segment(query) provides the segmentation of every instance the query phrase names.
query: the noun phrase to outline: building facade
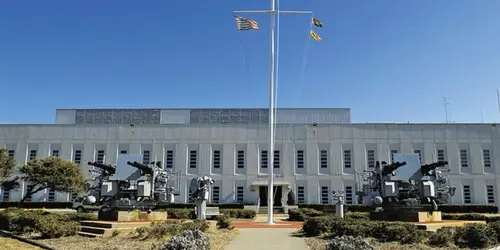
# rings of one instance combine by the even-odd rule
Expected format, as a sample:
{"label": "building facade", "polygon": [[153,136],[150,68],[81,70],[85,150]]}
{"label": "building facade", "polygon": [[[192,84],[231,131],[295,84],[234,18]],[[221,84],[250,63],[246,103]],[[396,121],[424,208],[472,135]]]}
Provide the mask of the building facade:
{"label": "building facade", "polygon": [[[180,173],[176,203],[189,201],[189,180],[200,175],[209,175],[215,180],[211,196],[212,202],[238,202],[259,203],[264,207],[267,202],[267,172],[270,167],[274,167],[276,191],[275,202],[278,206],[289,190],[293,190],[298,203],[331,203],[330,190],[346,190],[346,203],[357,203],[355,193],[360,183],[357,173],[374,168],[376,160],[391,162],[391,155],[395,153],[419,153],[422,164],[445,160],[449,162],[451,184],[457,188],[456,193],[451,199],[452,204],[499,204],[500,172],[500,154],[496,154],[496,150],[500,150],[500,129],[494,124],[356,124],[350,123],[350,109],[281,109],[277,110],[276,143],[273,166],[268,166],[268,109],[199,109],[195,110],[179,109],[97,109],[93,110],[57,110],[56,124],[38,125],[0,125],[0,147],[8,148],[8,154],[21,164],[38,157],[57,156],[78,163],[88,173],[87,161],[95,161],[115,165],[119,154],[140,154],[145,161],[161,160],[164,167]],[[47,201],[69,201],[72,195],[44,190],[32,196],[30,200]],[[23,196],[28,184],[24,183],[19,190],[2,190],[0,200],[18,200]]]}

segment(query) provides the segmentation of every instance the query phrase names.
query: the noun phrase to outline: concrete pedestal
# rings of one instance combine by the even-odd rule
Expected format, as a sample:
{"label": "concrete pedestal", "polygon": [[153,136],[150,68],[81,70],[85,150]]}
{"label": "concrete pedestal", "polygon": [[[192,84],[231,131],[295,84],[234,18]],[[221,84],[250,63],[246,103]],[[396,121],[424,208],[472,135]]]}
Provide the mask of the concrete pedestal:
{"label": "concrete pedestal", "polygon": [[442,221],[441,211],[425,212],[426,211],[418,212],[401,211],[395,212],[370,212],[370,220],[389,221],[393,221],[416,222],[438,222]]}
{"label": "concrete pedestal", "polygon": [[130,211],[124,211],[111,210],[107,211],[99,211],[98,216],[98,220],[103,221],[131,222],[140,221],[167,221],[167,212],[161,211],[155,211],[149,212],[136,210]]}

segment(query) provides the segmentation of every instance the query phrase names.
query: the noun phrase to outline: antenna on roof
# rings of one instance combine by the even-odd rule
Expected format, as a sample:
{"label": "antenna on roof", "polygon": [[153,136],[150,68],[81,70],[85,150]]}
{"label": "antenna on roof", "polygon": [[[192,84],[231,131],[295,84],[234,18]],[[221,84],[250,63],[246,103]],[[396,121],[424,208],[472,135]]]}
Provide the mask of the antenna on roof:
{"label": "antenna on roof", "polygon": [[445,96],[443,99],[443,103],[445,111],[445,120],[446,118],[445,122],[448,123],[449,123],[448,109],[447,106],[451,103],[447,102],[447,100]]}
{"label": "antenna on roof", "polygon": [[498,89],[497,92],[497,102],[499,110],[499,114],[500,112],[500,94]]}

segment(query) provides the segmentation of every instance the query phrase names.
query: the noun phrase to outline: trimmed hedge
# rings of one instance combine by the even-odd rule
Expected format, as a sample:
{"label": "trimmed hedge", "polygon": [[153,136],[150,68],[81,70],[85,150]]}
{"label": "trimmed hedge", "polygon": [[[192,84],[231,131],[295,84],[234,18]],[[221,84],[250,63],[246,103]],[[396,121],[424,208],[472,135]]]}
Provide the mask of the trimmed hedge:
{"label": "trimmed hedge", "polygon": [[449,214],[443,213],[442,215],[442,219],[445,220],[460,220],[479,221],[484,221],[488,223],[500,221],[500,216],[487,216],[480,214],[475,213],[459,214]]}
{"label": "trimmed hedge", "polygon": [[[252,219],[256,217],[256,213],[254,210],[244,209],[219,209],[220,213],[225,215],[229,218],[248,219]],[[196,217],[194,209],[182,209],[170,208],[164,210],[167,212],[168,218],[179,219],[195,219]]]}
{"label": "trimmed hedge", "polygon": [[35,201],[29,202],[25,202],[22,204],[18,201],[0,201],[0,208],[18,208],[16,207],[28,208],[43,209],[41,208],[52,209],[71,209],[72,207],[72,203],[70,202],[53,202],[41,201],[39,202]]}
{"label": "trimmed hedge", "polygon": [[[442,204],[444,205],[439,205],[439,209],[444,213],[499,213],[499,208],[494,205],[462,205]],[[298,208],[309,208],[314,209],[320,211],[335,211],[335,204],[298,204]],[[346,211],[353,212],[370,212],[370,208],[364,205],[354,204],[345,204],[344,206]]]}
{"label": "trimmed hedge", "polygon": [[34,233],[39,235],[42,238],[59,238],[59,237],[75,235],[80,229],[79,221],[89,219],[91,215],[71,214],[72,215],[57,213],[51,213],[41,210],[27,210],[15,208],[10,208],[0,212],[0,229],[6,230],[16,234]]}
{"label": "trimmed hedge", "polygon": [[500,243],[500,221],[492,222],[488,224],[480,224],[474,223],[468,224],[463,227],[447,227],[440,229],[436,232],[430,232],[421,230],[417,230],[417,227],[411,223],[399,222],[374,221],[363,219],[342,219],[335,216],[320,216],[307,219],[304,224],[302,230],[306,236],[315,236],[324,235],[329,238],[333,238],[345,235],[349,236],[367,238],[374,238],[380,242],[397,242],[404,244],[422,243],[431,246],[436,247],[457,246],[461,248],[471,249],[491,247]]}
{"label": "trimmed hedge", "polygon": [[[209,203],[208,202],[207,207],[218,207],[221,209],[243,209],[246,204],[242,203]],[[174,203],[166,205],[156,207],[159,209],[193,209],[197,206],[196,205],[195,203]]]}

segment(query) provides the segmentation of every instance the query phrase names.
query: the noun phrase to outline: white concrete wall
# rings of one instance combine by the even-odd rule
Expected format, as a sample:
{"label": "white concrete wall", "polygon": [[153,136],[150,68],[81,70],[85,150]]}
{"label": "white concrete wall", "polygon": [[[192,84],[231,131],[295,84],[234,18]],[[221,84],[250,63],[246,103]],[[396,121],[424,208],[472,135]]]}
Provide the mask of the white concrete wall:
{"label": "white concrete wall", "polygon": [[[463,185],[470,185],[472,203],[487,203],[486,185],[495,185],[495,204],[499,205],[500,197],[497,191],[500,187],[500,181],[497,176],[500,171],[500,154],[496,154],[496,150],[500,150],[499,128],[490,124],[347,124],[325,125],[278,125],[276,132],[276,149],[280,151],[281,167],[274,172],[285,176],[280,181],[289,183],[296,194],[297,186],[305,186],[305,200],[309,203],[319,203],[321,186],[338,189],[342,189],[346,186],[354,186],[355,180],[354,170],[361,171],[367,168],[366,150],[375,150],[376,160],[390,161],[390,150],[411,154],[416,149],[421,150],[423,163],[430,163],[437,160],[437,150],[444,150],[446,159],[452,168],[451,181],[458,189],[451,203],[459,204],[463,203]],[[258,181],[266,181],[256,176],[268,170],[260,168],[260,150],[267,150],[268,137],[266,125],[213,126],[171,125],[141,126],[94,125],[90,126],[66,125],[0,125],[0,146],[15,151],[15,159],[20,165],[27,161],[31,150],[36,150],[37,157],[49,156],[54,149],[59,150],[59,156],[73,161],[75,150],[82,150],[81,166],[87,172],[86,162],[96,160],[98,150],[105,150],[105,163],[115,164],[119,150],[126,150],[131,154],[140,154],[145,150],[151,150],[151,158],[161,159],[165,164],[166,150],[174,150],[174,170],[182,173],[180,196],[176,197],[178,202],[184,202],[187,197],[187,182],[196,175],[208,174],[212,176],[220,187],[220,202],[231,202],[236,199],[236,186],[245,185],[245,201],[255,201],[258,197],[258,189],[254,192],[250,191],[250,185]],[[221,169],[213,169],[213,150],[221,150]],[[296,150],[304,150],[304,168],[299,170],[296,166]],[[490,149],[491,167],[486,169],[483,165],[482,149]],[[245,165],[243,169],[236,168],[238,150],[245,150]],[[189,168],[189,150],[197,150],[197,168]],[[320,168],[320,150],[328,150],[328,168]],[[467,150],[468,168],[460,168],[460,157],[459,153],[460,149]],[[351,150],[351,169],[344,167],[344,150]],[[17,200],[23,194],[21,190],[17,192],[11,191],[10,200]],[[34,200],[44,200],[48,195],[44,192],[33,196]],[[69,199],[66,194],[57,194],[56,199],[60,201]]]}

